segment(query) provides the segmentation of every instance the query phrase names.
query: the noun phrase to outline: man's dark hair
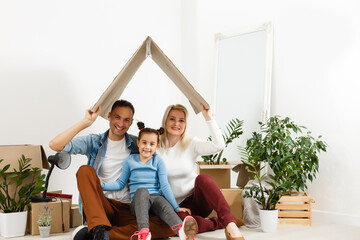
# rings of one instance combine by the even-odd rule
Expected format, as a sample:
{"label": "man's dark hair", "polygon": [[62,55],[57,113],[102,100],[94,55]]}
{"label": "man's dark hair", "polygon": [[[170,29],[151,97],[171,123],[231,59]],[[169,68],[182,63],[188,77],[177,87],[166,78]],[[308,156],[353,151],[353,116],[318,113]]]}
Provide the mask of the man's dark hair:
{"label": "man's dark hair", "polygon": [[129,101],[121,99],[122,100],[119,100],[115,101],[113,105],[112,104],[111,113],[115,108],[120,107],[127,107],[131,109],[133,113],[134,116],[135,111],[134,107]]}

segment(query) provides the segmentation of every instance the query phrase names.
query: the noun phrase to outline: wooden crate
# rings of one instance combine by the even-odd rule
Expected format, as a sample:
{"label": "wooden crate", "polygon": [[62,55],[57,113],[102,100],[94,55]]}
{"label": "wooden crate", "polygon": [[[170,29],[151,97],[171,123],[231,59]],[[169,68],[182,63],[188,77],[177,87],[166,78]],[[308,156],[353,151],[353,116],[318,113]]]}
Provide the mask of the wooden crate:
{"label": "wooden crate", "polygon": [[311,197],[308,196],[308,193],[292,193],[288,196],[282,196],[279,201],[276,207],[279,210],[278,221],[279,224],[292,224],[307,225],[311,226]]}

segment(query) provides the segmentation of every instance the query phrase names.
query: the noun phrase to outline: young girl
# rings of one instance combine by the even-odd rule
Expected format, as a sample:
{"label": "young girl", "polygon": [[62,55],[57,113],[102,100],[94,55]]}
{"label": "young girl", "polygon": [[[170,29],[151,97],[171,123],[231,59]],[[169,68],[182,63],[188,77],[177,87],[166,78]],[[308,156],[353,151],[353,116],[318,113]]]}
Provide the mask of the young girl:
{"label": "young girl", "polygon": [[197,224],[195,219],[190,216],[185,218],[183,222],[175,212],[187,212],[191,214],[190,210],[186,208],[180,208],[175,199],[167,179],[166,168],[162,160],[155,152],[159,144],[159,137],[164,131],[163,127],[157,130],[149,128],[144,128],[144,123],[139,122],[138,126],[140,130],[137,141],[139,149],[139,154],[132,154],[124,162],[121,175],[115,182],[107,183],[102,182],[102,186],[103,190],[121,190],[129,181],[130,194],[132,200],[130,206],[130,210],[136,217],[138,225],[139,231],[135,232],[132,237],[137,235],[139,240],[151,240],[151,235],[149,228],[149,210],[158,216],[175,231],[181,240],[195,239],[197,231]]}

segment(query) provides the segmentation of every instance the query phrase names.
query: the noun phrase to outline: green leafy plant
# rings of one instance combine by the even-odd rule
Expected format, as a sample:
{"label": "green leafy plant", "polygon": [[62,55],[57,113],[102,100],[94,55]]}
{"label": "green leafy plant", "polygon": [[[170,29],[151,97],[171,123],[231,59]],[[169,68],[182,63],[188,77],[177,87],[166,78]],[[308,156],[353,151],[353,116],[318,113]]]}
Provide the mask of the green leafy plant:
{"label": "green leafy plant", "polygon": [[[251,138],[248,139],[244,148],[239,147],[241,151],[243,162],[248,165],[248,172],[255,174],[254,179],[258,182],[258,186],[246,187],[244,197],[252,197],[257,202],[262,205],[263,209],[274,209],[280,197],[291,191],[305,191],[308,187],[308,181],[312,182],[316,177],[316,175],[319,170],[319,161],[318,154],[322,151],[326,152],[327,145],[324,141],[320,140],[321,136],[316,139],[312,137],[310,131],[303,132],[308,128],[296,124],[287,117],[283,119],[279,116],[275,116],[270,118],[268,122],[264,124],[260,122],[260,132],[254,132]],[[266,176],[269,177],[265,182],[272,186],[272,190],[264,189],[262,182]],[[262,173],[265,166],[269,166],[269,172]]]}
{"label": "green leafy plant", "polygon": [[[221,151],[218,153],[206,156],[202,156],[204,162],[214,165],[215,164],[220,164],[221,161],[226,163],[227,159],[226,158],[222,158],[222,155],[224,150],[228,145],[229,144],[233,142],[233,140],[239,137],[243,134],[242,128],[243,122],[236,118],[231,120],[229,120],[231,121],[227,124],[225,133],[222,135],[225,143],[225,148]],[[211,136],[207,139],[212,142],[212,140]]]}
{"label": "green leafy plant", "polygon": [[[40,174],[41,170],[38,168],[31,168],[31,158],[27,158],[23,155],[18,161],[18,169],[13,168],[13,173],[5,173],[10,168],[10,164],[5,165],[0,171],[0,176],[2,177],[2,181],[0,185],[0,207],[5,213],[14,212],[19,212],[24,211],[25,206],[29,204],[32,196],[40,193],[45,190],[44,184],[45,174]],[[12,193],[10,193],[10,186],[14,184],[16,190]],[[25,183],[25,178],[28,182],[30,178],[30,183]],[[0,159],[0,164],[4,160]]]}
{"label": "green leafy plant", "polygon": [[39,208],[39,213],[40,211],[39,217],[37,222],[39,226],[50,226],[52,220],[51,213],[51,212],[54,208],[55,207],[50,208],[44,204],[42,209]]}
{"label": "green leafy plant", "polygon": [[[254,173],[254,178],[258,183],[260,185],[253,186],[249,186],[245,187],[245,192],[243,197],[248,198],[252,198],[265,210],[272,210],[276,208],[276,205],[280,198],[286,193],[289,186],[288,182],[284,182],[282,177],[276,175],[265,173],[261,174],[261,171],[266,167],[264,166],[261,167],[259,163],[256,163],[252,161],[247,161],[243,160],[245,164],[249,165],[248,172]],[[271,186],[266,189],[263,185],[263,180]]]}

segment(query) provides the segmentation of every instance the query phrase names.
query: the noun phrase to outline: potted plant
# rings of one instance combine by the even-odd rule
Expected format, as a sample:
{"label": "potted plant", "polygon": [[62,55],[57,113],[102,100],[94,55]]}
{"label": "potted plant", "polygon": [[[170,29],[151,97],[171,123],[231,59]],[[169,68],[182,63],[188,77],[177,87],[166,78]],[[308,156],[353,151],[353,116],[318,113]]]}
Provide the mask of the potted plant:
{"label": "potted plant", "polygon": [[[24,207],[29,204],[33,195],[41,193],[41,191],[45,190],[44,186],[45,180],[44,182],[45,175],[39,173],[41,172],[39,168],[31,168],[31,158],[26,158],[23,154],[18,161],[18,169],[14,168],[11,174],[5,172],[10,168],[10,164],[5,165],[4,167],[0,169],[0,174],[2,181],[0,184],[0,209],[3,211],[0,213],[1,223],[1,232],[2,236],[7,237],[23,236],[25,233],[27,214]],[[10,186],[16,190],[10,191]],[[5,160],[0,159],[0,163]]]}
{"label": "potted plant", "polygon": [[270,173],[261,173],[266,166],[261,166],[261,162],[257,162],[252,156],[248,156],[247,160],[243,159],[244,164],[248,165],[248,172],[252,173],[254,174],[254,178],[257,183],[256,185],[248,186],[245,187],[244,198],[253,198],[260,207],[259,211],[262,230],[265,232],[271,232],[275,231],[277,226],[278,212],[276,205],[280,198],[284,195],[287,190],[289,185],[288,182],[283,182],[281,177]]}
{"label": "potted plant", "polygon": [[[235,140],[235,139],[240,137],[243,133],[242,129],[243,121],[238,120],[240,119],[235,118],[235,119],[230,120],[226,127],[226,130],[224,134],[223,133],[223,137],[225,144],[225,148],[221,151],[218,153],[206,156],[202,156],[203,159],[205,163],[207,163],[211,165],[218,165],[222,163],[226,163],[227,159],[223,157],[222,159],[222,155],[226,147]],[[211,135],[208,139],[210,141],[212,141]]]}
{"label": "potted plant", "polygon": [[49,237],[50,233],[51,223],[52,219],[51,215],[51,211],[52,211],[54,207],[50,208],[44,204],[43,205],[42,209],[39,208],[39,217],[37,222],[39,226],[39,229],[40,235],[42,238]]}
{"label": "potted plant", "polygon": [[[206,156],[202,156],[204,162],[198,162],[199,170],[199,174],[207,174],[211,176],[217,185],[221,189],[225,189],[230,188],[231,182],[231,177],[230,179],[232,165],[228,164],[227,159],[223,157],[223,153],[227,146],[231,143],[243,133],[242,128],[243,121],[240,121],[238,118],[233,119],[227,124],[225,133],[222,136],[224,140],[225,144],[225,148],[218,153]],[[208,141],[212,141],[212,137],[208,137]]]}
{"label": "potted plant", "polygon": [[[308,180],[313,182],[319,169],[319,161],[318,154],[322,151],[326,151],[327,144],[320,139],[321,135],[316,139],[311,136],[311,132],[307,131],[304,133],[307,128],[296,124],[287,117],[283,119],[279,116],[274,116],[269,119],[267,123],[260,123],[260,131],[253,133],[251,138],[248,139],[245,147],[241,149],[242,157],[243,162],[249,167],[248,172],[253,173],[257,185],[246,187],[244,197],[251,197],[260,205],[262,210],[276,210],[276,205],[281,197],[292,190],[305,191],[308,187]],[[267,189],[263,187],[264,183],[270,185]],[[265,166],[269,167],[268,171],[264,171]]]}

